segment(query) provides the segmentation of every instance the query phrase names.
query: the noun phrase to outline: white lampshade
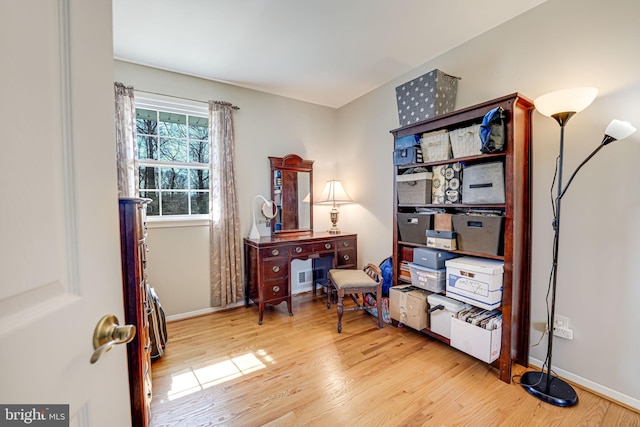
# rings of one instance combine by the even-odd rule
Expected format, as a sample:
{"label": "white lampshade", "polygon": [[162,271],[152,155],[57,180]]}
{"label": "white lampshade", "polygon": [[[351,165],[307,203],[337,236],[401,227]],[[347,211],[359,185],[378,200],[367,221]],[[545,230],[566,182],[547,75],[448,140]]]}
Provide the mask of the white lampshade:
{"label": "white lampshade", "polygon": [[626,138],[630,136],[638,130],[628,122],[615,119],[613,119],[607,127],[605,131],[605,135],[609,136],[617,140],[621,140]]}
{"label": "white lampshade", "polygon": [[540,96],[534,100],[535,107],[540,113],[551,118],[554,114],[563,113],[577,113],[583,110],[591,104],[598,94],[598,89],[591,87],[577,87],[579,88],[566,89],[553,92]]}
{"label": "white lampshade", "polygon": [[340,180],[328,180],[319,198],[316,203],[319,204],[339,204],[352,203],[353,201],[344,189]]}

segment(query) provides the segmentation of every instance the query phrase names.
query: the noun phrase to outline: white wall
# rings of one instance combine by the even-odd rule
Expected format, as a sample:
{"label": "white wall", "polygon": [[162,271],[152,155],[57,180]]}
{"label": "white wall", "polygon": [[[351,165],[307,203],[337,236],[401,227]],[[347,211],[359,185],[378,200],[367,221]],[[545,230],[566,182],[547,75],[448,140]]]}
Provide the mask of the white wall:
{"label": "white wall", "polygon": [[[435,68],[460,77],[456,109],[515,92],[533,98],[553,90],[585,85],[599,87],[600,95],[588,109],[574,117],[567,125],[565,139],[565,171],[571,172],[600,142],[606,126],[613,117],[630,121],[640,128],[640,56],[637,51],[640,40],[640,3],[618,0],[604,2],[573,0],[550,0],[531,11],[444,54],[419,68],[340,109],[338,120],[339,137],[348,146],[338,168],[360,203],[343,216],[341,223],[359,233],[360,258],[377,259],[391,251],[392,179],[391,153],[393,142],[388,130],[398,127],[394,87]],[[606,147],[578,175],[563,200],[556,314],[568,316],[575,336],[572,341],[555,339],[553,360],[556,372],[632,406],[640,409],[640,342],[636,329],[640,321],[640,285],[634,268],[640,264],[640,226],[636,219],[640,204],[640,132],[631,138]],[[533,147],[533,176],[532,325],[546,322],[545,298],[551,261],[552,239],[550,195],[554,167],[559,148],[559,127],[554,120],[534,112]],[[546,348],[545,344],[530,349],[533,362],[544,360]],[[531,326],[531,342],[536,343],[542,334]],[[357,177],[367,177],[356,185]]]}
{"label": "white wall", "polygon": [[[242,107],[236,114],[237,167],[243,234],[248,234],[250,219],[247,207],[254,195],[269,193],[267,156],[292,152],[314,160],[314,191],[318,192],[326,179],[340,177],[356,204],[341,207],[340,228],[359,234],[359,263],[380,261],[392,251],[392,138],[388,130],[398,127],[394,87],[435,68],[462,77],[458,87],[457,109],[515,92],[533,98],[553,90],[583,85],[597,86],[601,93],[592,106],[569,121],[566,134],[565,170],[570,171],[599,144],[604,128],[613,117],[629,121],[640,127],[640,55],[636,54],[640,38],[640,3],[625,0],[595,1],[571,0],[552,0],[453,50],[337,110],[115,61],[115,80],[146,90],[190,98],[226,100]],[[554,340],[554,364],[556,372],[640,410],[640,341],[634,328],[640,323],[640,287],[634,267],[640,264],[640,225],[634,220],[640,205],[640,169],[636,159],[640,158],[640,133],[604,149],[582,170],[564,199],[558,287],[557,314],[570,317],[573,341]],[[546,322],[545,300],[553,237],[549,191],[558,149],[559,129],[555,121],[534,112],[533,171],[532,325]],[[149,274],[170,314],[208,308],[208,266],[191,266],[193,281],[176,284],[183,272],[156,271],[154,265],[170,263],[176,254],[202,247],[206,232],[194,232],[195,236],[178,238],[172,231],[150,230]],[[321,230],[329,226],[328,209],[314,207],[314,229]],[[531,348],[533,363],[544,359],[546,345]],[[531,342],[537,342],[541,333],[532,327]]]}

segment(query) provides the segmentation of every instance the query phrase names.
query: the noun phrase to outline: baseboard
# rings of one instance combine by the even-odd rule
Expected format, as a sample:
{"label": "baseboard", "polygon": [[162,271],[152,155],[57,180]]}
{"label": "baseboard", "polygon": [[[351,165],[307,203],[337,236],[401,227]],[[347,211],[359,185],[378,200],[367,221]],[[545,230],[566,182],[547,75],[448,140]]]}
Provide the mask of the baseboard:
{"label": "baseboard", "polygon": [[233,308],[244,306],[244,299],[242,301],[222,307],[211,307],[203,309],[172,315],[166,315],[166,321],[169,322],[187,319],[202,316],[208,314]]}
{"label": "baseboard", "polygon": [[[554,367],[553,370],[558,376],[593,393],[606,398],[637,412],[640,412],[640,400],[631,397],[612,389],[564,370]],[[530,357],[529,362],[530,366],[539,369],[543,362],[539,360]]]}

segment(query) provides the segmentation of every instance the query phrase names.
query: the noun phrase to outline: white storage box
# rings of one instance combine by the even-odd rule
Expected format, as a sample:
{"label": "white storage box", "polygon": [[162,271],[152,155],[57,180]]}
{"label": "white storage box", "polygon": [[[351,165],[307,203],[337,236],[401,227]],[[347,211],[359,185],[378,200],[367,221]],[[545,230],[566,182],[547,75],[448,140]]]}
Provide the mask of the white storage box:
{"label": "white storage box", "polygon": [[450,140],[454,159],[455,158],[478,155],[482,154],[481,150],[482,144],[480,137],[480,124],[475,125],[463,128],[455,129],[449,132]]}
{"label": "white storage box", "polygon": [[389,295],[389,313],[391,318],[412,328],[418,330],[424,329],[428,326],[427,305],[427,298],[430,293],[421,289],[417,289],[413,286],[409,285],[401,285],[390,288]]}
{"label": "white storage box", "polygon": [[412,285],[425,290],[433,292],[441,292],[445,290],[446,273],[446,269],[436,270],[413,263],[409,263]]}
{"label": "white storage box", "polygon": [[439,294],[430,294],[427,298],[429,306],[429,322],[431,331],[444,337],[449,338],[451,337],[451,320],[462,310],[469,307],[468,305],[461,302]]}
{"label": "white storage box", "polygon": [[492,309],[501,307],[504,264],[502,261],[465,256],[446,261],[446,294],[451,297],[485,309]]}
{"label": "white storage box", "polygon": [[433,172],[424,172],[420,173],[396,175],[398,200],[398,204],[426,204],[431,203],[432,195],[431,196]]}
{"label": "white storage box", "polygon": [[493,362],[500,356],[502,327],[492,330],[488,330],[456,318],[451,318],[451,332],[450,345],[487,363]]}

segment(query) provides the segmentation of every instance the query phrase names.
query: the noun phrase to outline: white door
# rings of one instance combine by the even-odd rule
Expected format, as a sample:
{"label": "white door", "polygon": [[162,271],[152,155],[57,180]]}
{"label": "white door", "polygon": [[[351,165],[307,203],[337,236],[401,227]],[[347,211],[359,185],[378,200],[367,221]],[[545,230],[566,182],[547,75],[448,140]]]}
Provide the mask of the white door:
{"label": "white door", "polygon": [[[62,0],[1,0],[0,5],[0,147],[0,405],[21,404],[28,415],[29,405],[70,404],[70,426],[125,426],[130,425],[126,347],[121,345],[104,354],[96,364],[91,364],[93,329],[104,314],[115,314],[122,323],[123,316],[114,138],[113,57],[110,1]],[[0,425],[10,415],[3,408],[0,412]]]}

